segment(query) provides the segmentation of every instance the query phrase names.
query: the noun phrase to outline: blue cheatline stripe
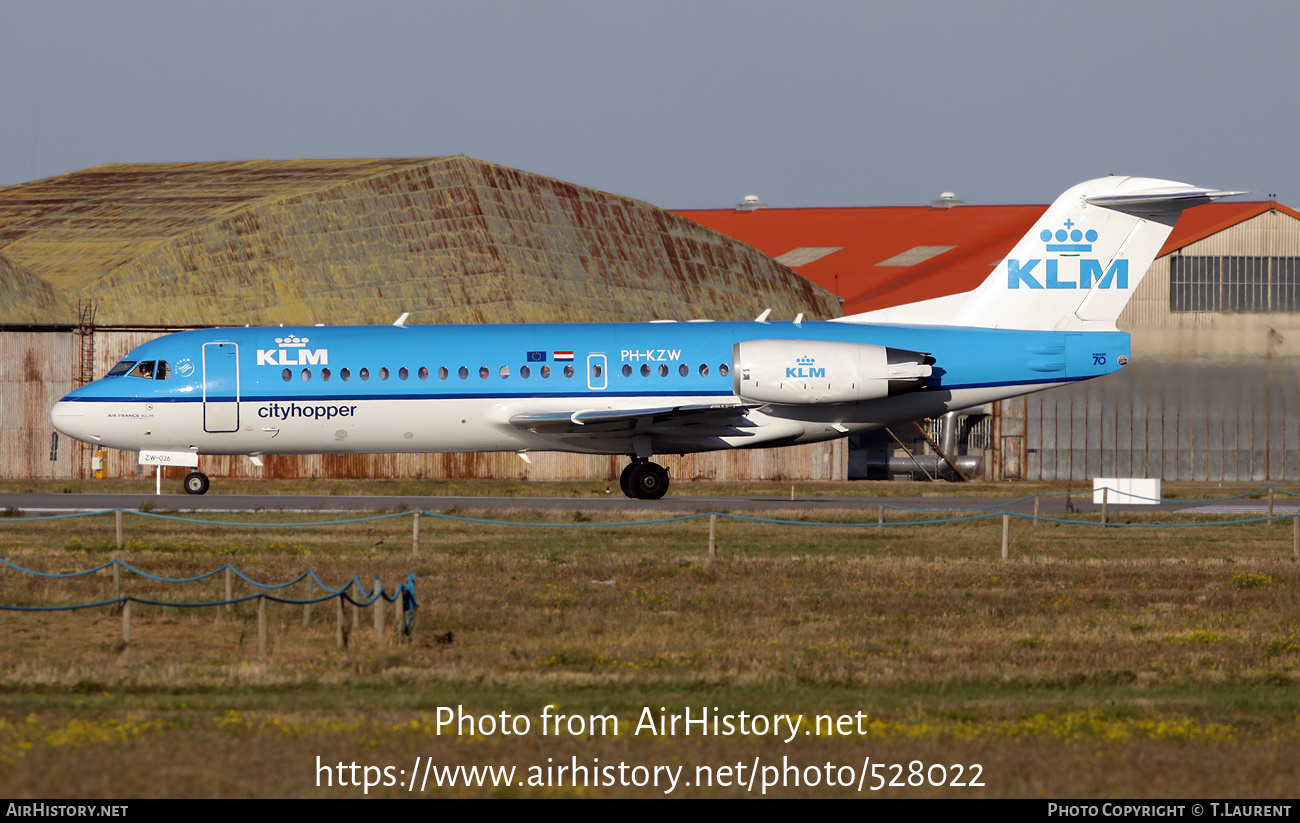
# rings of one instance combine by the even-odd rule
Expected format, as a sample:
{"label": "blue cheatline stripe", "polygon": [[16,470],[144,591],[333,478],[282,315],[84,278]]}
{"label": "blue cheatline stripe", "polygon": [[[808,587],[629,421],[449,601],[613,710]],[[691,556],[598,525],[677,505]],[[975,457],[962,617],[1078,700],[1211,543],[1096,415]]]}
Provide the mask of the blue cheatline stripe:
{"label": "blue cheatline stripe", "polygon": [[[580,391],[483,392],[443,394],[424,393],[306,394],[243,395],[239,397],[209,396],[205,402],[242,402],[246,403],[293,402],[303,404],[328,401],[420,400],[505,399],[530,399],[614,397],[638,398],[645,397],[715,397],[735,403],[735,395],[714,390],[708,391],[678,390],[638,391],[586,390]],[[204,403],[204,397],[144,396],[78,396],[64,397],[67,402],[119,403]]]}

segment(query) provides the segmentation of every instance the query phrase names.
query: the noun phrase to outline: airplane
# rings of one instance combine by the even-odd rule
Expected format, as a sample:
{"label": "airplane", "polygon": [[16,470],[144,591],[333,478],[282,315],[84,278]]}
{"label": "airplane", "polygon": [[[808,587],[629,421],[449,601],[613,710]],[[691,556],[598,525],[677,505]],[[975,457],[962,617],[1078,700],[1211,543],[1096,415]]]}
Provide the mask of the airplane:
{"label": "airplane", "polygon": [[770,320],[768,310],[751,322],[706,321],[584,324],[408,325],[404,314],[394,325],[218,328],[175,332],[136,347],[103,377],[72,391],[54,405],[50,417],[59,432],[93,445],[138,451],[141,464],[189,466],[185,492],[202,495],[210,486],[198,456],[324,453],[516,451],[558,451],[629,456],[619,484],[628,498],[659,499],[669,488],[668,472],[653,455],[814,443],[1114,373],[1130,360],[1129,337],[1114,324],[1184,209],[1243,192],[1216,191],[1164,180],[1113,176],[1081,183],[1062,194],[980,285],[971,291],[820,322]]}

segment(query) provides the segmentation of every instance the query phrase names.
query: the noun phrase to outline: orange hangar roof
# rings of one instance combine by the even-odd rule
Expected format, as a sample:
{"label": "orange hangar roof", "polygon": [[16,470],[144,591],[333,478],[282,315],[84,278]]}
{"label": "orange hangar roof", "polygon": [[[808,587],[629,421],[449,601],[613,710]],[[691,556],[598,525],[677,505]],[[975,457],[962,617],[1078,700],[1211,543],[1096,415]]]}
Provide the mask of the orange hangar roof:
{"label": "orange hangar roof", "polygon": [[[983,281],[1048,207],[1041,205],[960,206],[942,207],[784,208],[678,210],[674,213],[750,244],[843,299],[845,315],[969,291]],[[1300,214],[1275,202],[1216,202],[1185,212],[1162,250],[1163,255],[1274,208],[1300,218]]]}

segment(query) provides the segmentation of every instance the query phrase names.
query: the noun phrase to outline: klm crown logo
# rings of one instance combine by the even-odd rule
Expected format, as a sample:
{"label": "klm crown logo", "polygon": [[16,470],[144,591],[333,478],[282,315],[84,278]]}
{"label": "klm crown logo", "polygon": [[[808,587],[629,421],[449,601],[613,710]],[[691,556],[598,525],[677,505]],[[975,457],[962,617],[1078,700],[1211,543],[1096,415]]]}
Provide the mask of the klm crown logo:
{"label": "klm crown logo", "polygon": [[286,337],[275,338],[275,344],[280,348],[268,350],[257,349],[257,365],[280,366],[313,365],[328,365],[328,349],[306,349],[309,339],[292,334]]}
{"label": "klm crown logo", "polygon": [[[1023,285],[1030,289],[1067,290],[1084,289],[1128,289],[1128,259],[1116,258],[1106,264],[1098,259],[1081,256],[1092,252],[1099,235],[1095,229],[1081,230],[1068,218],[1061,228],[1056,230],[1044,229],[1037,235],[1046,244],[1045,249],[1048,253],[1066,253],[1066,258],[1032,259],[1023,261],[1012,258],[1007,259],[1007,289],[1019,289]],[[1071,278],[1071,272],[1062,271],[1063,265],[1078,259],[1077,278]],[[1042,263],[1041,271],[1034,271]]]}
{"label": "klm crown logo", "polygon": [[824,378],[826,371],[824,367],[816,368],[812,366],[816,362],[815,358],[808,356],[796,357],[796,362],[797,366],[792,368],[786,367],[786,378],[808,378],[813,377]]}
{"label": "klm crown logo", "polygon": [[[1098,233],[1094,230],[1090,229],[1085,232],[1076,228],[1073,221],[1067,219],[1064,224],[1065,228],[1059,229],[1054,233],[1048,229],[1041,230],[1040,237],[1046,244],[1046,250],[1050,252],[1092,252],[1092,243],[1098,239]],[[1057,242],[1051,243],[1054,238]]]}

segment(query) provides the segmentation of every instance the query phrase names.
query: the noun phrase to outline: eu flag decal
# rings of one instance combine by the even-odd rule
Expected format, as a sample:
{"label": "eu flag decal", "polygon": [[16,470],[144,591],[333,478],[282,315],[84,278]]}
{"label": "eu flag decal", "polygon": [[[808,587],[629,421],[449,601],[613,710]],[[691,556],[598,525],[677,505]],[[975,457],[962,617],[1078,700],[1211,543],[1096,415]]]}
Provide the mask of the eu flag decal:
{"label": "eu flag decal", "polygon": [[545,351],[528,351],[526,358],[527,362],[545,362],[547,359],[547,355]]}

